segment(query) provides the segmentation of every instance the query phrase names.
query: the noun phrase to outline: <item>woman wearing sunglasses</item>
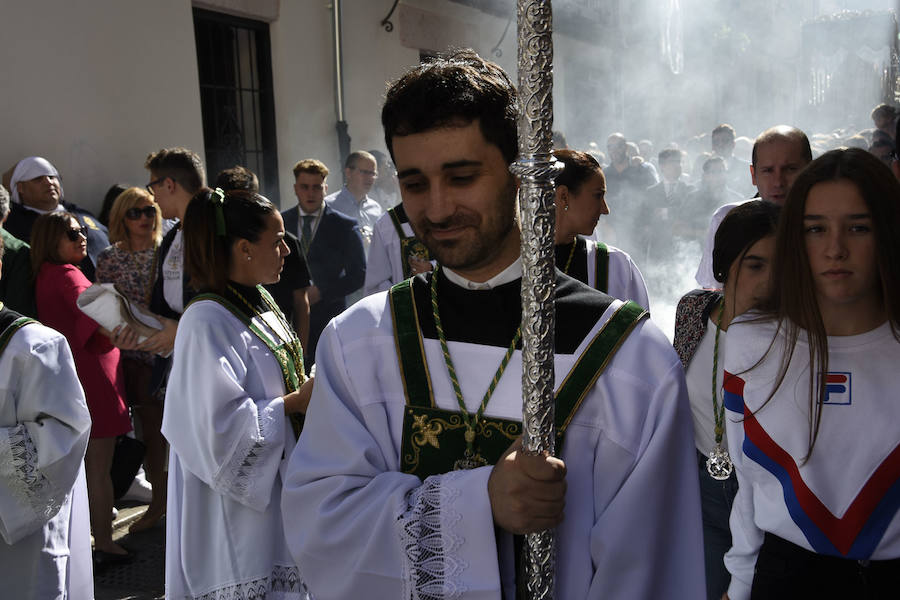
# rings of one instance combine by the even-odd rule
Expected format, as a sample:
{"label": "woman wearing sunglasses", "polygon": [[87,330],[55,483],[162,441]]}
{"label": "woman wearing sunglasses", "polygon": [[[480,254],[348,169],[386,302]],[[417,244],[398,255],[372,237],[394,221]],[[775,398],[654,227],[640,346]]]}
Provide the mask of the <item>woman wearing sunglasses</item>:
{"label": "woman wearing sunglasses", "polygon": [[[111,244],[97,256],[97,282],[112,283],[133,303],[143,308],[148,308],[157,272],[158,250],[162,235],[162,218],[160,209],[149,192],[142,187],[130,187],[117,196],[112,205],[109,216],[109,237]],[[143,440],[146,446],[145,469],[152,488],[150,505],[144,515],[128,529],[133,533],[146,530],[156,524],[165,513],[166,499],[166,474],[165,470],[166,444],[160,432],[162,417],[162,396],[149,393],[154,359],[150,352],[135,350],[122,351],[121,362],[127,399],[140,421]]]}
{"label": "woman wearing sunglasses", "polygon": [[77,266],[87,253],[87,239],[77,220],[68,212],[58,211],[42,215],[34,223],[31,240],[31,258],[35,281],[35,296],[39,321],[63,334],[71,347],[80,382],[84,390],[92,423],[85,459],[91,527],[94,538],[94,563],[97,570],[110,564],[127,562],[134,556],[112,540],[111,516],[113,504],[113,492],[110,470],[116,438],[132,429],[124,397],[123,383],[119,368],[120,351],[117,347],[132,348],[136,345],[132,334],[106,330],[79,310],[76,303],[79,294],[92,285]]}

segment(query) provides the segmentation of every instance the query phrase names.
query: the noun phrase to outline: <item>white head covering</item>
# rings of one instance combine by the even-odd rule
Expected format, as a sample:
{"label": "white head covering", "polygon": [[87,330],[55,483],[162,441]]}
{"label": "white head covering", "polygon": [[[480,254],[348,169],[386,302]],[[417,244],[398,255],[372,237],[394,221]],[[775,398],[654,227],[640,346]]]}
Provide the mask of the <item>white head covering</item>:
{"label": "white head covering", "polygon": [[[44,158],[35,156],[31,156],[20,161],[16,166],[10,180],[10,191],[13,202],[21,203],[16,184],[20,181],[28,181],[43,176],[51,176],[59,178],[58,172],[52,164]],[[61,181],[59,182],[60,194],[60,199],[64,197]]]}

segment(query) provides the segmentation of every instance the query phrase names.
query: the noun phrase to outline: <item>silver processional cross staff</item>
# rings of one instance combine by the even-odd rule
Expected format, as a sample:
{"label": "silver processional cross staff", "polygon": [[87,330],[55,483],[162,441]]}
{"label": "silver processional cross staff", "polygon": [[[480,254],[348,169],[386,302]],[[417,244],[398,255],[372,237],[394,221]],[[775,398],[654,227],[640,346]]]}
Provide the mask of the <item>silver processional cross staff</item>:
{"label": "silver processional cross staff", "polygon": [[[553,108],[552,103],[552,13],[550,0],[517,0],[517,21],[519,120],[518,159],[510,168],[520,179],[519,200],[522,235],[521,252],[523,267],[522,293],[523,413],[523,448],[528,453],[555,452],[553,384],[554,380],[554,339],[555,323],[554,300],[555,280],[554,241],[555,217],[554,204],[555,176],[560,167],[552,153]],[[555,553],[554,530],[526,535],[525,575],[529,598],[547,600],[554,596]]]}

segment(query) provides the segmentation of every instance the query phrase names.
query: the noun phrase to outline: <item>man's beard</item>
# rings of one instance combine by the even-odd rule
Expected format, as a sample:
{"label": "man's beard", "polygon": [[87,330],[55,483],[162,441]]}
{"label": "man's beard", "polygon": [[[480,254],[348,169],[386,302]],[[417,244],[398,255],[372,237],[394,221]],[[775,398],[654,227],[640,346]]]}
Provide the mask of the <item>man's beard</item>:
{"label": "man's beard", "polygon": [[[503,247],[505,241],[516,226],[515,211],[515,188],[512,186],[504,191],[498,205],[498,213],[491,219],[481,214],[467,210],[455,212],[452,216],[440,222],[433,222],[424,218],[418,223],[411,223],[417,236],[428,249],[430,254],[438,263],[451,269],[465,270],[479,267],[489,262]],[[431,233],[464,226],[467,230],[463,235],[451,240],[436,240]]]}

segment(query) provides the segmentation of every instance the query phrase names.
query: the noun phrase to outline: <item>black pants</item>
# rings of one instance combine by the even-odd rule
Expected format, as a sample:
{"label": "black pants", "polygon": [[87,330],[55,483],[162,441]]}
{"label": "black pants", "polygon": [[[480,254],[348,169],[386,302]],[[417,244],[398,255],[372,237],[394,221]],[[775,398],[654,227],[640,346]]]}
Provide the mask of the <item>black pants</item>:
{"label": "black pants", "polygon": [[814,553],[770,533],[766,533],[758,556],[752,585],[751,600],[759,600],[813,598],[817,600],[875,600],[900,598],[900,559],[876,561],[859,561]]}

